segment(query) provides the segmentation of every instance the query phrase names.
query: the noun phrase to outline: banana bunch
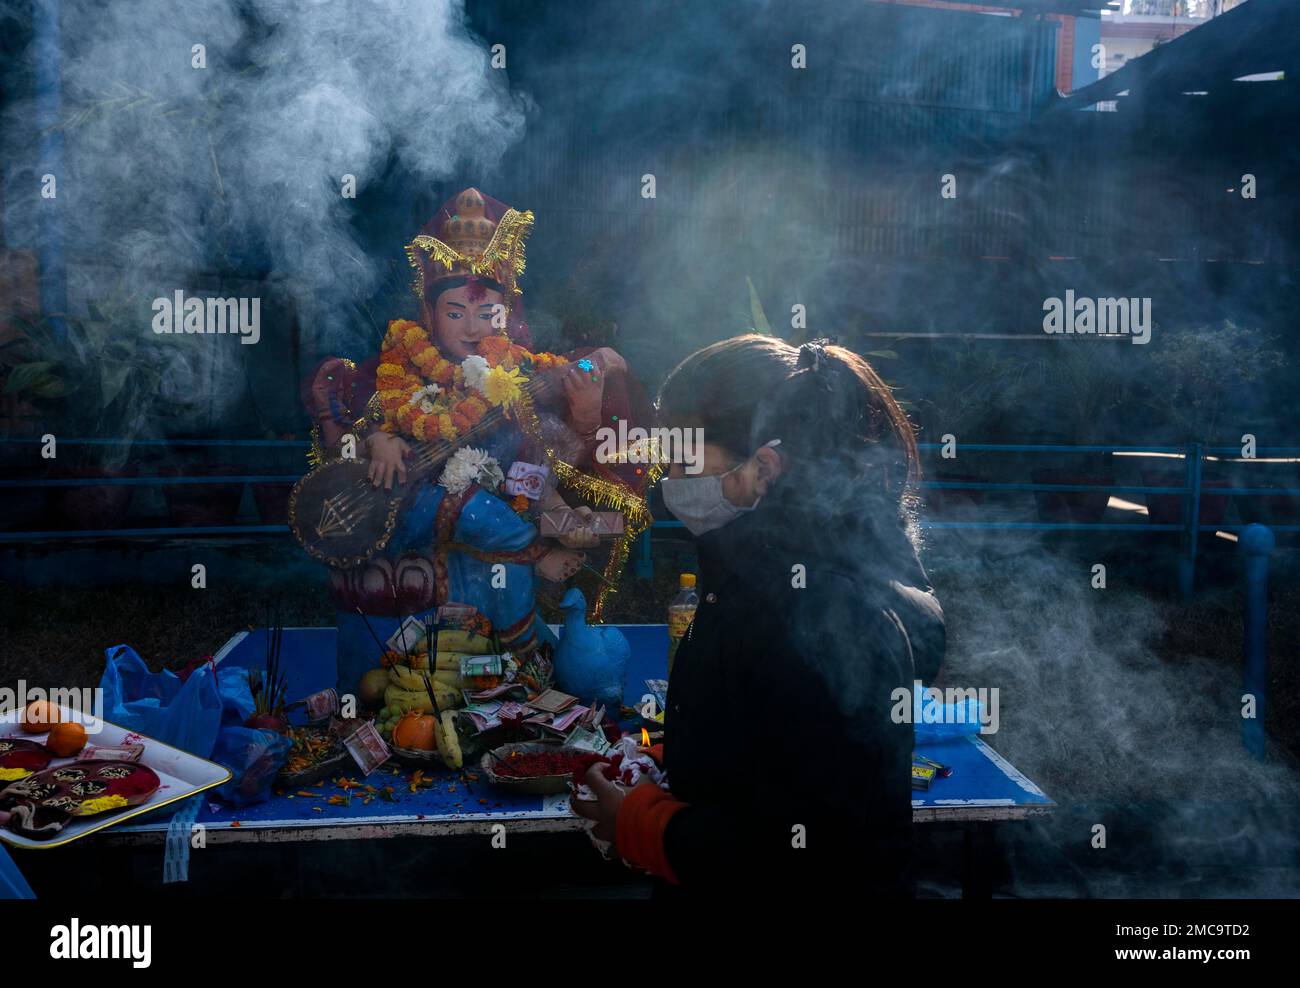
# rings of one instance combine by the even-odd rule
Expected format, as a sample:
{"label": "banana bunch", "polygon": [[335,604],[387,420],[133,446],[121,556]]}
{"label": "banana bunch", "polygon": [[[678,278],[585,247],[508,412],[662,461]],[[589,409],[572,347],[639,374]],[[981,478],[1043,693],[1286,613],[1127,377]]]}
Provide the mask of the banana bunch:
{"label": "banana bunch", "polygon": [[392,722],[405,711],[433,712],[433,705],[425,686],[424,675],[429,676],[441,715],[436,720],[434,731],[437,753],[447,769],[458,770],[463,767],[463,754],[455,722],[455,709],[462,704],[461,660],[465,657],[494,654],[491,638],[463,630],[444,630],[438,634],[438,647],[431,669],[428,652],[413,653],[405,657],[408,661],[389,665],[387,671],[390,682],[384,691],[385,714],[393,714]]}
{"label": "banana bunch", "polygon": [[424,686],[424,677],[428,675],[433,694],[438,700],[438,709],[460,707],[460,664],[458,659],[455,672],[434,670],[432,675],[425,669],[414,669],[408,666],[389,666],[389,683],[383,691],[383,701],[387,706],[419,711],[423,714],[433,714],[433,702]]}
{"label": "banana bunch", "polygon": [[454,651],[438,651],[435,661],[435,671],[442,672],[454,672],[458,675],[462,667],[462,659],[490,653],[474,653]]}
{"label": "banana bunch", "polygon": [[[438,633],[435,669],[459,669],[459,657],[463,655],[481,655],[493,653],[492,640],[486,637],[472,632],[461,630],[449,630]],[[418,671],[429,668],[429,657],[427,651],[420,651],[401,656],[405,664]],[[390,653],[394,658],[397,653]]]}
{"label": "banana bunch", "polygon": [[439,653],[448,652],[454,652],[479,655],[493,653],[494,649],[490,638],[470,631],[458,630],[443,630],[438,635],[437,644]]}
{"label": "banana bunch", "polygon": [[455,725],[455,712],[450,710],[444,710],[435,724],[434,731],[437,752],[446,767],[452,770],[460,770],[463,766],[463,755],[458,734]]}
{"label": "banana bunch", "polygon": [[458,691],[463,687],[458,665],[455,671],[437,669],[431,674],[425,670],[413,668],[407,665],[397,664],[387,670],[389,682],[406,690],[424,692],[424,678],[427,674],[436,688],[439,684]]}
{"label": "banana bunch", "polygon": [[[433,702],[421,680],[418,690],[405,688],[397,683],[391,683],[384,691],[384,701],[387,706],[395,706],[404,711],[414,710],[425,713],[433,713]],[[460,705],[462,701],[460,691],[444,683],[434,681],[432,685],[439,708],[451,710]]]}

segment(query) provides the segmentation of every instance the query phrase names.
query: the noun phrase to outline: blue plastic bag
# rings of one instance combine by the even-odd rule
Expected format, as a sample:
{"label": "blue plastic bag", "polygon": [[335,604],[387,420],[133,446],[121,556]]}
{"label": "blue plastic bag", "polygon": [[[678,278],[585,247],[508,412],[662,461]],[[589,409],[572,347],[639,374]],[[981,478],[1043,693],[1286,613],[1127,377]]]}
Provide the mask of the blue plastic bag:
{"label": "blue plastic bag", "polygon": [[291,745],[290,739],[272,730],[230,726],[221,728],[211,759],[231,770],[232,778],[215,791],[219,797],[237,807],[266,800],[269,796],[276,776],[287,760]]}
{"label": "blue plastic bag", "polygon": [[222,707],[221,726],[241,726],[255,712],[255,705],[248,676],[249,671],[246,667],[230,666],[218,666],[217,671],[217,685]]}
{"label": "blue plastic bag", "polygon": [[197,667],[185,681],[171,671],[153,673],[133,649],[124,644],[106,650],[107,663],[100,682],[103,698],[105,720],[204,758],[210,757],[222,722],[223,704],[216,673],[210,663]]}
{"label": "blue plastic bag", "polygon": [[914,735],[916,744],[927,744],[951,740],[980,733],[984,717],[983,705],[975,698],[970,697],[956,703],[928,704],[916,703],[914,713]]}

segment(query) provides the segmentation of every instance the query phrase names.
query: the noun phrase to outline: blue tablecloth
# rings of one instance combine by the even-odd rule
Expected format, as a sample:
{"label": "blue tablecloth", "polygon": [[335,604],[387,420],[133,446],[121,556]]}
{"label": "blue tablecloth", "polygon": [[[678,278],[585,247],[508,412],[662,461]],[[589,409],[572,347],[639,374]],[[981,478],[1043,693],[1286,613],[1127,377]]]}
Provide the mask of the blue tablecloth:
{"label": "blue tablecloth", "polygon": [[[329,796],[346,797],[349,791],[331,781],[304,790],[308,795],[286,792],[260,804],[235,809],[211,798],[205,799],[197,821],[211,827],[284,827],[442,820],[446,821],[503,818],[569,818],[566,796],[532,797],[507,794],[483,782],[468,783],[458,774],[439,768],[425,772],[436,784],[412,788],[412,769],[389,763],[364,779],[355,770],[346,777],[388,793],[386,798],[352,788],[347,804],[330,803]],[[1051,802],[1036,786],[979,739],[971,737],[918,748],[920,752],[953,768],[952,777],[936,780],[929,791],[914,793],[914,809],[935,810],[963,807],[1018,807],[1051,806]],[[282,645],[282,667],[288,671],[288,696],[299,697],[335,685],[335,631],[331,628],[286,629]],[[666,625],[620,625],[632,648],[624,702],[636,707],[645,693],[644,680],[665,677],[667,641]],[[220,663],[260,668],[265,656],[265,630],[237,634],[218,655]],[[120,830],[165,828],[165,819],[136,825],[124,825]]]}

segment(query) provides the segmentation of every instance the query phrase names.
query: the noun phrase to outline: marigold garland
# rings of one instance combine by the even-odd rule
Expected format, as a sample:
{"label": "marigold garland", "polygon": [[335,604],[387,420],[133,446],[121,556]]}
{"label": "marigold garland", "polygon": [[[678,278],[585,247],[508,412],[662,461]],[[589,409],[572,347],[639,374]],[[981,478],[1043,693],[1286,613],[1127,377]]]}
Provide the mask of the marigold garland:
{"label": "marigold garland", "polygon": [[[465,385],[463,369],[445,358],[420,324],[407,319],[391,321],[381,348],[381,356],[376,375],[377,394],[384,414],[383,429],[421,440],[441,440],[453,442],[473,428],[492,407],[509,408],[520,400],[526,380],[523,369],[544,370],[567,364],[566,359],[549,353],[532,353],[500,334],[482,339],[478,352],[490,368],[484,383],[485,394]],[[440,390],[430,399],[428,385],[435,384]]]}

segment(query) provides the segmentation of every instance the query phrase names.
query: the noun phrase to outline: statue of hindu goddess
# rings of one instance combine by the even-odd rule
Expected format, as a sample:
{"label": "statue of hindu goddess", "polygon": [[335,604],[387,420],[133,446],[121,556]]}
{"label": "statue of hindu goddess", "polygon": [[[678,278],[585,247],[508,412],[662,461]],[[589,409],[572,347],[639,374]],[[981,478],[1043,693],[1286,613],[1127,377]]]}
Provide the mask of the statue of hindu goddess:
{"label": "statue of hindu goddess", "polygon": [[[304,400],[315,422],[315,456],[319,462],[346,456],[349,445],[369,464],[365,475],[375,488],[402,496],[395,527],[380,550],[359,564],[333,560],[329,588],[337,610],[340,690],[352,691],[362,673],[378,664],[375,637],[384,638],[404,615],[432,619],[437,607],[455,604],[473,607],[504,650],[525,658],[540,640],[553,640],[536,607],[536,580],[567,581],[584,566],[584,550],[598,546],[597,517],[584,501],[623,512],[635,528],[649,520],[640,496],[648,476],[638,468],[596,461],[601,426],[650,419],[650,406],[619,354],[608,348],[565,355],[534,352],[518,284],[525,267],[524,245],[534,219],[470,187],[447,201],[408,246],[420,321],[393,320],[376,358],[359,365],[341,358],[326,359],[304,390]],[[611,586],[626,556],[626,543],[612,547],[601,579]],[[562,518],[560,538],[541,538],[536,520]],[[427,462],[435,449],[441,469],[416,477],[415,464]]]}

